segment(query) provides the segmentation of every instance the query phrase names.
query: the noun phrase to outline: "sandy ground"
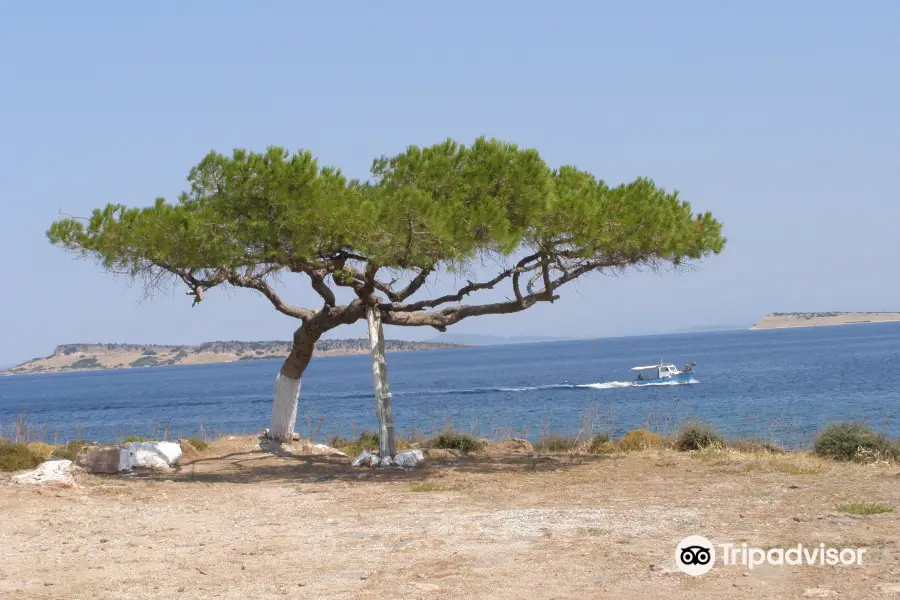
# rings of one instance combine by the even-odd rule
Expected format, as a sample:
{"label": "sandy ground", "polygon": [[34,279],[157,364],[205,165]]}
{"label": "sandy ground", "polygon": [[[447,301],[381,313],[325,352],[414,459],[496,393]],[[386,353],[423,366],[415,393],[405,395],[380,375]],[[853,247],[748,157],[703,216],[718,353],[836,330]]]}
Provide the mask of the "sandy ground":
{"label": "sandy ground", "polygon": [[[127,476],[80,476],[77,488],[39,488],[0,483],[0,599],[191,598],[465,598],[527,599],[598,598],[900,598],[900,514],[896,512],[855,518],[835,511],[842,502],[883,502],[900,511],[900,467],[893,465],[843,465],[799,455],[788,458],[717,452],[686,454],[666,450],[573,459],[563,456],[536,459],[524,454],[432,463],[416,471],[393,473],[349,468],[346,459],[315,457],[276,457],[261,451],[250,437],[221,442],[179,470],[162,474]],[[716,567],[706,575],[693,578],[674,569],[674,548],[679,540],[693,534],[766,548],[803,544],[867,548],[863,566]]]}

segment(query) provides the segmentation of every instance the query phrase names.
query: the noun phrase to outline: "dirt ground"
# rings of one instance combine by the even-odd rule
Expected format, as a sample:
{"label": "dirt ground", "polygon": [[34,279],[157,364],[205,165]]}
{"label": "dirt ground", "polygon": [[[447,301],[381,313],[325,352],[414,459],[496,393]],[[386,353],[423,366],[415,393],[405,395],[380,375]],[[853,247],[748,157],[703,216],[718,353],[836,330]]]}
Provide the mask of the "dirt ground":
{"label": "dirt ground", "polygon": [[[895,465],[850,465],[821,461],[803,454],[783,457],[722,452],[679,453],[667,450],[577,458],[506,454],[475,459],[436,461],[408,473],[349,468],[347,459],[316,457],[277,457],[261,451],[251,437],[218,442],[197,459],[170,473],[128,476],[80,476],[77,488],[58,488],[0,484],[0,599],[81,599],[307,598],[550,599],[575,598],[900,598],[900,469]],[[803,545],[867,548],[862,566],[724,566],[720,564],[697,578],[676,571],[675,544],[689,535],[766,548]],[[856,517],[837,512],[836,505],[848,502],[879,502],[894,507],[896,512]]]}

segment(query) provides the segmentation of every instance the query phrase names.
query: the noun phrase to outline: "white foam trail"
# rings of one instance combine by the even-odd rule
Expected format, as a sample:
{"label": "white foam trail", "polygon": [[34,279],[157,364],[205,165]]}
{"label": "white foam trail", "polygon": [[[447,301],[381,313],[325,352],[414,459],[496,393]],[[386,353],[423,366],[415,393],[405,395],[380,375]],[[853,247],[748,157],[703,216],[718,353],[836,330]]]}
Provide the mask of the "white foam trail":
{"label": "white foam trail", "polygon": [[[575,386],[579,388],[602,389],[607,389],[631,387],[637,386],[634,382],[611,381],[610,382],[586,384]],[[688,381],[679,381],[657,382],[642,384],[642,386],[672,386],[699,383],[695,378]]]}
{"label": "white foam trail", "polygon": [[584,384],[576,386],[580,388],[601,389],[608,389],[617,388],[630,387],[635,384],[631,382],[612,381],[610,382],[598,383]]}
{"label": "white foam trail", "polygon": [[[572,389],[576,388],[585,389],[599,389],[597,390],[632,387],[635,386],[635,382],[611,381],[609,382],[604,382],[585,384],[554,384],[538,386],[512,387],[487,388],[483,390],[473,390],[455,391],[458,393],[474,393],[482,391],[521,392],[555,389]],[[688,381],[662,382],[646,383],[645,386],[669,386],[699,383],[696,379],[692,379]]]}
{"label": "white foam trail", "polygon": [[657,382],[645,384],[643,385],[654,386],[673,386],[680,385],[695,384],[700,382],[693,378],[688,381],[663,382]]}
{"label": "white foam trail", "polygon": [[553,384],[549,385],[528,387],[506,387],[496,388],[499,390],[497,391],[512,392],[533,391],[547,389],[565,389],[579,387],[571,384]]}

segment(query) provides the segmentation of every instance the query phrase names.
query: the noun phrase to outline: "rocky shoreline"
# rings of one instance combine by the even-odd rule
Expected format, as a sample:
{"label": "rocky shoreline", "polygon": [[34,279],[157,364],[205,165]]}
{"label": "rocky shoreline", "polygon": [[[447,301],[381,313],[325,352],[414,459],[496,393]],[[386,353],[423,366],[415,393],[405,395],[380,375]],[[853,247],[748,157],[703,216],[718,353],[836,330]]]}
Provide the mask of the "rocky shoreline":
{"label": "rocky shoreline", "polygon": [[810,312],[804,313],[796,312],[794,313],[771,313],[754,325],[750,330],[775,329],[805,327],[843,325],[869,323],[896,322],[900,321],[900,312]]}
{"label": "rocky shoreline", "polygon": [[[0,375],[15,375],[124,369],[237,362],[242,361],[284,359],[291,350],[291,342],[275,341],[245,342],[239,341],[216,341],[193,346],[188,345],[126,344],[66,344],[58,346],[51,355],[41,358],[36,358],[0,372]],[[368,339],[319,340],[316,345],[315,356],[333,356],[366,354],[370,352]],[[416,342],[400,340],[385,340],[386,352],[404,352],[464,348],[469,346],[434,342]]]}

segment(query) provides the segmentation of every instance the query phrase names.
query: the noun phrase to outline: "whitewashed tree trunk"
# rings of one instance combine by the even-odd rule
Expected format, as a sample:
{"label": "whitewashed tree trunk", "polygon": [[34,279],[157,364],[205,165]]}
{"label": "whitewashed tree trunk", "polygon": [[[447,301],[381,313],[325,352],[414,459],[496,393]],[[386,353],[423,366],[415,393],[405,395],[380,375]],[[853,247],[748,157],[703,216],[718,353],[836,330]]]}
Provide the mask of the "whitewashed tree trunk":
{"label": "whitewashed tree trunk", "polygon": [[275,394],[273,404],[269,437],[276,440],[290,442],[293,438],[294,429],[296,418],[301,380],[291,378],[279,373],[276,379]]}
{"label": "whitewashed tree trunk", "polygon": [[372,364],[375,390],[376,410],[379,423],[379,456],[384,457],[395,457],[394,427],[391,402],[392,396],[390,391],[387,377],[383,330],[380,313],[376,308],[368,307],[366,312],[372,357]]}

